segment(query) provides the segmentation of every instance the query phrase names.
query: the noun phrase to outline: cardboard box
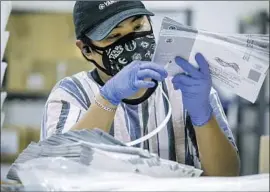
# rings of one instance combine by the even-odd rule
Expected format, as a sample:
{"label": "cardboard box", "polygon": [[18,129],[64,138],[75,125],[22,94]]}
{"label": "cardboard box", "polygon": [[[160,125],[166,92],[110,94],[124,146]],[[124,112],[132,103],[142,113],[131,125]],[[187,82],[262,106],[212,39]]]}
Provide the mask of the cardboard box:
{"label": "cardboard box", "polygon": [[260,152],[259,159],[259,173],[269,173],[269,139],[270,141],[269,135],[267,136],[261,136],[260,141],[260,150],[259,154]]}
{"label": "cardboard box", "polygon": [[7,77],[7,90],[13,92],[25,92],[30,91],[47,92],[51,90],[59,78],[58,67],[59,63],[66,63],[67,65],[66,73],[61,76],[70,75],[85,70],[91,70],[91,66],[82,56],[79,49],[75,46],[75,35],[72,17],[72,13],[23,13],[17,14],[11,13],[7,28],[10,33],[10,37],[7,46],[6,53],[6,57],[9,63]]}
{"label": "cardboard box", "polygon": [[1,131],[1,163],[13,163],[17,157],[32,141],[34,142],[38,142],[39,140],[39,134],[40,132],[38,128],[26,127],[15,126],[11,126],[7,128],[3,128]]}

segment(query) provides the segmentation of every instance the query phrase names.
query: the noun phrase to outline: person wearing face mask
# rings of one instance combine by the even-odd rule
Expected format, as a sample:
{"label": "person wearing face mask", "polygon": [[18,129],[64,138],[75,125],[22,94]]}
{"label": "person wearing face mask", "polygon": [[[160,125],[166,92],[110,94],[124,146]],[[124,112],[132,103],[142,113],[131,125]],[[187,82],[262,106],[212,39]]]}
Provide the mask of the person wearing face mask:
{"label": "person wearing face mask", "polygon": [[77,39],[76,44],[87,61],[95,66],[94,70],[81,72],[63,79],[56,84],[47,100],[42,121],[41,140],[45,139],[53,134],[66,132],[72,129],[76,130],[98,128],[109,133],[123,142],[133,141],[145,135],[155,129],[164,119],[168,111],[168,104],[158,87],[161,86],[169,99],[172,107],[172,116],[164,129],[151,138],[135,146],[147,149],[163,158],[194,166],[203,169],[204,175],[215,176],[235,176],[239,174],[239,162],[238,151],[217,94],[212,86],[208,64],[202,54],[196,54],[196,60],[200,68],[199,70],[180,57],[175,58],[177,64],[185,70],[187,74],[178,74],[172,78],[168,77],[165,69],[151,61],[156,45],[150,18],[154,14],[146,9],[143,3],[139,1],[76,1],[73,12],[74,25]]}

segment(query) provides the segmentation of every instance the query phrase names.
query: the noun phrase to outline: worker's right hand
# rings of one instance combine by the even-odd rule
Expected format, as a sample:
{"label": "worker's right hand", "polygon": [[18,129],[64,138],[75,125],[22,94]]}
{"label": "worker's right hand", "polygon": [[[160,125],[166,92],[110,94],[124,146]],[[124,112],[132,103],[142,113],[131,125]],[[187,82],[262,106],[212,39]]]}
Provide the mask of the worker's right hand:
{"label": "worker's right hand", "polygon": [[153,79],[159,81],[163,81],[167,77],[167,73],[165,69],[159,65],[152,62],[140,61],[134,61],[125,67],[113,77],[108,81],[105,84],[100,90],[100,94],[111,103],[114,105],[118,105],[121,101],[121,100],[129,97],[137,93],[140,89],[145,88],[151,88],[155,86],[155,82],[146,80],[144,79]]}

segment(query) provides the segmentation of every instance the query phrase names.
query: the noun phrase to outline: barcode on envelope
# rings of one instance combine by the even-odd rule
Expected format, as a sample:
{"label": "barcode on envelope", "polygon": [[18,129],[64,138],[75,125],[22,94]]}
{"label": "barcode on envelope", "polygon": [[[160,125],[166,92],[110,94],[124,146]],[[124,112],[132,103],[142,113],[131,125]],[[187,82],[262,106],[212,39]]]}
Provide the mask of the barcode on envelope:
{"label": "barcode on envelope", "polygon": [[261,73],[256,71],[252,69],[249,71],[248,78],[256,82],[258,82],[260,78],[261,74]]}

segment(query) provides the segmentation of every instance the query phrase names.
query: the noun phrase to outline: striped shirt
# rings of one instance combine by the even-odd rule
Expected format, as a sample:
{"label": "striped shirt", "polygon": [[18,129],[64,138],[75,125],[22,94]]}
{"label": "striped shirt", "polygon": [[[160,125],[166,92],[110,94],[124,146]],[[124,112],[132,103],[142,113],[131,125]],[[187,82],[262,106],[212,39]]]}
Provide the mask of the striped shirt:
{"label": "striped shirt", "polygon": [[[52,90],[46,103],[43,116],[41,128],[41,141],[56,133],[63,133],[69,131],[74,124],[82,118],[90,106],[95,101],[94,97],[98,94],[101,87],[97,82],[95,76],[97,71],[81,72],[69,77],[67,77],[58,82]],[[162,158],[171,160],[201,168],[198,149],[194,130],[189,117],[183,108],[181,91],[174,89],[169,77],[162,84],[162,88],[169,99],[172,107],[172,116],[164,129],[152,138],[136,146],[146,149],[153,153],[157,154]],[[147,134],[160,125],[167,115],[169,106],[159,86],[149,98],[139,105],[132,105],[121,103],[117,108],[113,123],[110,129],[110,134],[120,141],[127,142],[135,140]],[[236,147],[232,133],[229,127],[218,96],[216,91],[212,88],[210,96],[211,105],[215,116],[221,129],[235,147]]]}

